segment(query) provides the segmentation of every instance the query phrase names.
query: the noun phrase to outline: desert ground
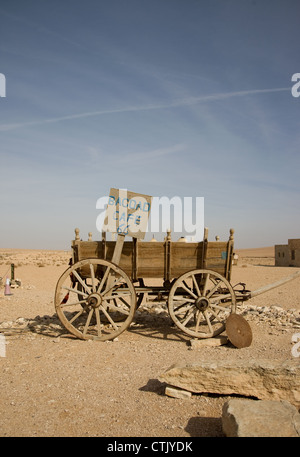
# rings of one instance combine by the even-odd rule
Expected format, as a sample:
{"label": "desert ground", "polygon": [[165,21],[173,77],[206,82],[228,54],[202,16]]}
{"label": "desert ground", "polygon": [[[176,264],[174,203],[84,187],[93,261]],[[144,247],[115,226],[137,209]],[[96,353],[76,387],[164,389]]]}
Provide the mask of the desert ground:
{"label": "desert ground", "polygon": [[[15,263],[15,278],[21,280],[21,286],[10,290],[13,295],[4,295],[4,284],[0,290],[0,331],[5,338],[5,352],[0,359],[1,386],[0,407],[0,437],[7,437],[197,437],[222,437],[222,406],[229,397],[212,394],[194,394],[188,399],[171,398],[165,395],[165,387],[157,378],[174,363],[193,363],[204,361],[259,359],[281,360],[292,359],[292,335],[300,331],[300,278],[245,302],[238,310],[248,321],[254,334],[251,346],[239,349],[230,344],[222,346],[190,349],[190,337],[174,327],[163,306],[160,312],[157,303],[144,302],[131,326],[114,341],[104,342],[78,340],[70,336],[60,324],[54,310],[54,293],[56,284],[60,276],[67,267],[71,253],[63,251],[0,249],[0,278],[10,277],[10,264]],[[251,291],[295,273],[297,269],[290,267],[274,267],[274,247],[235,251],[239,254],[238,265],[233,266],[231,284],[244,282]]]}

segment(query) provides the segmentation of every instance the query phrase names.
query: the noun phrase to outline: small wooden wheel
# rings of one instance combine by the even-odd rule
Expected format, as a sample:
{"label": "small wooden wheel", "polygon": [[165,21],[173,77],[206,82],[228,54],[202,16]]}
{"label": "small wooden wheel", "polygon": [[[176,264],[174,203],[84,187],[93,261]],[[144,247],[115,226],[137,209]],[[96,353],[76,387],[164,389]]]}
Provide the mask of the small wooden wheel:
{"label": "small wooden wheel", "polygon": [[93,339],[103,341],[113,339],[123,332],[131,324],[136,308],[136,294],[132,282],[124,271],[116,265],[103,259],[85,259],[74,264],[64,272],[57,283],[55,295],[55,308],[61,322],[69,332],[81,339]]}
{"label": "small wooden wheel", "polygon": [[209,338],[218,335],[224,331],[227,317],[236,311],[236,299],[234,291],[229,282],[221,275],[211,270],[200,269],[185,273],[176,280],[171,288],[168,299],[168,306],[170,317],[177,326],[187,334],[197,338]]}

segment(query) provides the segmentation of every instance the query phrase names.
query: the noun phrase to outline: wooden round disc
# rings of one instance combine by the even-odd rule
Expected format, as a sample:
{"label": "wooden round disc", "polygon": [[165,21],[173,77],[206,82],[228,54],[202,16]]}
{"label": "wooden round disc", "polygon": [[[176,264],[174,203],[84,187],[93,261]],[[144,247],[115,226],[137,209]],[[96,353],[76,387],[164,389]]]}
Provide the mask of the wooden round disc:
{"label": "wooden round disc", "polygon": [[233,313],[227,318],[226,323],[226,330],[229,341],[237,348],[241,348],[250,346],[252,342],[252,331],[250,326],[248,322],[241,316],[237,314]]}

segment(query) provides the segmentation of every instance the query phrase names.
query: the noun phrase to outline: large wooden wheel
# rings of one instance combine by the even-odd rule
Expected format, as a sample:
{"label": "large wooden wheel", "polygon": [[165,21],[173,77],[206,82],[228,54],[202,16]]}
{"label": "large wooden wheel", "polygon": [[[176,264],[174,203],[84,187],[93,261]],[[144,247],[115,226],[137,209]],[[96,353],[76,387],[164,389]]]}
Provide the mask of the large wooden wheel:
{"label": "large wooden wheel", "polygon": [[197,338],[207,338],[216,336],[224,331],[227,317],[236,311],[236,299],[234,291],[229,282],[221,275],[211,270],[200,269],[185,273],[176,280],[171,288],[168,299],[168,307],[170,316],[173,321],[181,330],[187,334]]}
{"label": "large wooden wheel", "polygon": [[58,281],[55,294],[55,308],[61,322],[68,331],[77,337],[83,339],[92,339],[104,341],[116,338],[120,334],[129,326],[133,319],[136,307],[136,294],[132,282],[124,271],[116,265],[103,259],[88,259],[77,262],[64,272]]}

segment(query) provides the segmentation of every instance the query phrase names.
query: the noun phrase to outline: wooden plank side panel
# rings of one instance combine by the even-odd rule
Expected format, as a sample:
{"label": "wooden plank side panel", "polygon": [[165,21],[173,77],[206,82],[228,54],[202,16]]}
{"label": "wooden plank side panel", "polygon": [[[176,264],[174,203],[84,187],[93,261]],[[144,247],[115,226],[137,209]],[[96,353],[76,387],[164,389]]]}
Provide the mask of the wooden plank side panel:
{"label": "wooden plank side panel", "polygon": [[76,244],[78,260],[80,261],[81,260],[89,258],[102,258],[102,243],[97,241],[80,241],[80,242]]}
{"label": "wooden plank side panel", "polygon": [[[125,241],[124,243],[119,265],[131,278],[166,278],[176,278],[190,270],[203,268],[215,271],[226,277],[230,277],[230,257],[232,249],[231,244],[227,242],[206,242],[206,251],[203,259],[203,242],[197,243],[171,242],[169,245],[164,242],[151,242],[139,241],[135,243],[132,241]],[[103,258],[111,262],[113,255],[116,243],[115,241],[108,241],[104,243],[101,241],[77,241],[73,243],[73,251],[75,261],[81,260],[87,258]]]}
{"label": "wooden plank side panel", "polygon": [[165,253],[165,242],[141,242],[143,241],[137,243],[137,277],[142,278],[164,278]]}
{"label": "wooden plank side panel", "polygon": [[171,243],[171,247],[170,256],[171,260],[170,265],[170,278],[176,278],[185,273],[189,271],[194,269],[198,269],[202,268],[202,261],[203,243],[188,243],[179,242],[175,243]]}
{"label": "wooden plank side panel", "polygon": [[205,264],[205,268],[215,271],[224,276],[226,276],[226,270],[228,251],[228,242],[209,242],[207,248]]}
{"label": "wooden plank side panel", "polygon": [[[132,260],[133,242],[131,241],[125,241],[123,247],[119,265],[126,273],[128,275],[131,277],[132,273]],[[111,261],[112,259],[116,243],[115,241],[108,241],[110,242],[106,242],[106,260],[107,260]]]}

